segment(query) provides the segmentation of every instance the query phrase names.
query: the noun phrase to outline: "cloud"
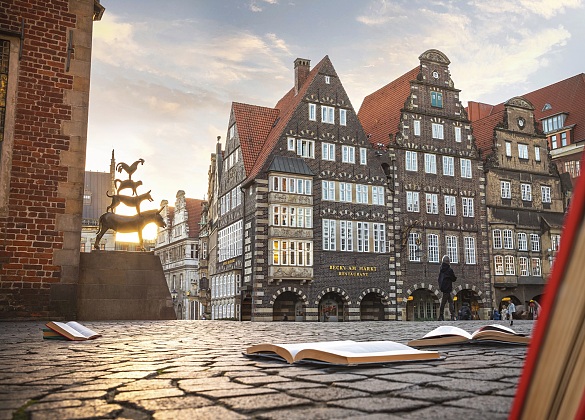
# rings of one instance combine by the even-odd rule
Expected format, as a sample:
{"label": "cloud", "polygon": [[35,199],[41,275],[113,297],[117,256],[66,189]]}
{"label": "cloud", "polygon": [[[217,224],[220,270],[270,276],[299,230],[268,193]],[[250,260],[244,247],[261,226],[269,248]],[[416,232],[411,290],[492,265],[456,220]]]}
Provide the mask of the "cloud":
{"label": "cloud", "polygon": [[[259,5],[257,0],[251,0],[248,6],[251,11],[254,12],[262,12],[263,8]],[[278,4],[278,0],[260,0],[264,3],[266,3],[272,5]]]}
{"label": "cloud", "polygon": [[375,26],[384,25],[394,21],[405,19],[407,16],[406,9],[397,2],[395,1],[377,0],[372,2],[368,9],[367,13],[357,16],[356,19],[359,22],[369,26]]}
{"label": "cloud", "polygon": [[475,0],[469,3],[481,13],[492,15],[520,15],[531,14],[549,19],[565,13],[570,9],[583,8],[583,0],[491,0]]}

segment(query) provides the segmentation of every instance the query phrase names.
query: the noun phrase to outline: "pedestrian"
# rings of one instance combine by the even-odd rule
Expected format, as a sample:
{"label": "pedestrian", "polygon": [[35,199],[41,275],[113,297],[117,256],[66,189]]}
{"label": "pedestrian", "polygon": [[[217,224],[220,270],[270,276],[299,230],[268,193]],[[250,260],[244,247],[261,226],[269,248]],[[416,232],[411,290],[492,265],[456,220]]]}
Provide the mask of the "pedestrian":
{"label": "pedestrian", "polygon": [[510,326],[514,325],[513,324],[513,320],[514,314],[516,311],[516,309],[514,304],[510,299],[510,302],[508,306],[508,313],[510,320]]}
{"label": "pedestrian", "polygon": [[498,308],[494,308],[493,313],[493,318],[491,319],[496,320],[501,320],[501,316],[497,309]]}
{"label": "pedestrian", "polygon": [[444,321],[444,310],[446,304],[448,301],[451,320],[455,320],[455,313],[453,301],[451,294],[453,289],[452,284],[457,278],[450,266],[450,258],[445,254],[442,259],[442,262],[438,279],[439,287],[442,293],[442,297],[439,312],[439,321]]}

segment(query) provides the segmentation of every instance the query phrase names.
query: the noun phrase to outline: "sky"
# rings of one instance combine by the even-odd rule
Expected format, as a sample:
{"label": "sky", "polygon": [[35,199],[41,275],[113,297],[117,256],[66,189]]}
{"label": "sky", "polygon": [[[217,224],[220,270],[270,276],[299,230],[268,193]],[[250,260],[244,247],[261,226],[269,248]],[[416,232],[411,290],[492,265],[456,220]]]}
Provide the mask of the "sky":
{"label": "sky", "polygon": [[[86,170],[108,172],[112,149],[118,162],[131,163],[140,158],[145,160],[132,177],[143,182],[139,194],[150,190],[154,201],[149,208],[156,207],[165,199],[173,207],[178,190],[183,190],[189,198],[206,199],[209,164],[219,135],[224,145],[232,101],[271,107],[294,85],[294,59],[310,58],[312,67],[328,54],[357,113],[364,97],[419,65],[418,57],[428,49],[439,49],[450,59],[451,77],[465,107],[469,100],[495,104],[584,72],[585,0],[361,0],[165,0],[100,0],[106,10],[102,20],[94,23]],[[126,173],[116,174],[124,180]]]}

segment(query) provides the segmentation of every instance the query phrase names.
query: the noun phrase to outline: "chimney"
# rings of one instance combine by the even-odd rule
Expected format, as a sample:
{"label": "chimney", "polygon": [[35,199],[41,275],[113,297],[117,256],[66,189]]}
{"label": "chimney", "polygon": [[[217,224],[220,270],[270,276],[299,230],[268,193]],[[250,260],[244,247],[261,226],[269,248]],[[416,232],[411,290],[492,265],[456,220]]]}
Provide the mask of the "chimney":
{"label": "chimney", "polygon": [[294,63],[295,77],[295,96],[299,92],[306,80],[309,74],[310,70],[310,60],[301,58],[297,58]]}

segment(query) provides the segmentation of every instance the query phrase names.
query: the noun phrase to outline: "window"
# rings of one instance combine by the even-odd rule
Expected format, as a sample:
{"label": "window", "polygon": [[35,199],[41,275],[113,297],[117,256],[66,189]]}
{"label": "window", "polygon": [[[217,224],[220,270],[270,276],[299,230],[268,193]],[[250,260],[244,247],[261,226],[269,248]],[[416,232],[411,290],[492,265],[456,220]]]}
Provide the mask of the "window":
{"label": "window", "polygon": [[322,159],[325,160],[331,161],[335,161],[335,146],[334,144],[326,143],[322,143]]}
{"label": "window", "polygon": [[515,275],[515,269],[514,256],[509,255],[505,255],[505,274],[508,275]]}
{"label": "window", "polygon": [[471,265],[476,264],[476,255],[475,238],[473,237],[464,237],[465,262],[467,264]]}
{"label": "window", "polygon": [[335,220],[323,219],[323,250],[336,251],[336,238],[335,234],[336,226]]}
{"label": "window", "polygon": [[543,203],[551,203],[551,188],[548,186],[541,186],[541,190],[542,200]]}
{"label": "window", "polygon": [[416,262],[420,262],[421,260],[420,255],[419,248],[421,241],[419,233],[410,232],[408,240],[408,255],[409,261]]}
{"label": "window", "polygon": [[347,110],[343,109],[340,109],[339,111],[340,125],[345,126],[346,126],[347,122]]}
{"label": "window", "polygon": [[528,249],[528,244],[527,237],[526,233],[518,233],[517,236],[518,246],[518,250],[523,251],[527,251]]}
{"label": "window", "polygon": [[235,124],[234,124],[229,127],[228,138],[228,140],[233,138],[235,135]]}
{"label": "window", "polygon": [[[289,193],[299,194],[304,195],[312,195],[312,180],[299,178],[279,176],[270,176],[270,191]],[[240,200],[241,203],[241,197]]]}
{"label": "window", "polygon": [[443,156],[443,175],[450,176],[454,176],[454,158],[449,156]]}
{"label": "window", "polygon": [[462,207],[463,217],[474,217],[474,202],[472,197],[462,197]]}
{"label": "window", "polygon": [[297,155],[307,158],[314,158],[314,141],[310,140],[299,139],[298,141],[297,139]]}
{"label": "window", "polygon": [[505,143],[505,150],[507,158],[512,156],[511,149],[511,142],[507,141]]}
{"label": "window", "polygon": [[561,138],[561,146],[567,146],[567,132],[564,132],[560,134]]}
{"label": "window", "polygon": [[511,199],[511,185],[509,181],[501,181],[501,197],[505,199]]}
{"label": "window", "polygon": [[541,276],[541,263],[539,258],[533,258],[531,259],[532,267],[532,275],[535,276]]}
{"label": "window", "polygon": [[342,162],[349,163],[355,163],[355,148],[356,147],[352,146],[343,145],[342,148]]}
{"label": "window", "polygon": [[448,235],[447,234],[446,239],[447,255],[449,256],[451,263],[458,263],[458,250],[457,237]]}
{"label": "window", "polygon": [[324,200],[331,201],[335,201],[335,182],[333,181],[322,181],[322,199]]}
{"label": "window", "polygon": [[382,223],[373,223],[374,241],[374,253],[386,253],[386,237],[385,232],[386,226]]}
{"label": "window", "polygon": [[353,222],[349,221],[340,221],[340,251],[353,251]]}
{"label": "window", "polygon": [[530,275],[529,271],[528,262],[528,258],[526,257],[519,257],[519,262],[520,276],[528,276]]}
{"label": "window", "polygon": [[432,138],[435,139],[443,139],[444,137],[443,130],[443,126],[442,124],[432,123]]}
{"label": "window", "polygon": [[419,120],[413,120],[413,127],[414,135],[416,136],[420,136],[421,130],[421,121]]}
{"label": "window", "polygon": [[336,123],[335,122],[334,116],[335,112],[335,108],[327,106],[321,106],[322,122],[332,124]]}
{"label": "window", "polygon": [[530,234],[531,247],[531,251],[535,252],[539,252],[540,250],[540,237],[537,235],[539,234]]}
{"label": "window", "polygon": [[461,127],[455,127],[454,129],[455,137],[455,141],[457,142],[461,142],[462,140],[462,132]]}
{"label": "window", "polygon": [[428,259],[429,262],[433,262],[438,263],[439,261],[439,250],[438,235],[434,234],[428,234],[427,237]]}
{"label": "window", "polygon": [[419,192],[408,191],[406,192],[407,204],[407,211],[410,212],[419,212]]}
{"label": "window", "polygon": [[503,231],[503,245],[504,249],[514,249],[513,242],[513,234],[512,230],[506,229],[504,230]]}
{"label": "window", "polygon": [[445,215],[454,216],[456,216],[456,209],[455,196],[444,195],[446,196],[444,197],[445,203]]}
{"label": "window", "polygon": [[556,149],[558,146],[557,139],[557,135],[553,135],[552,137],[551,135],[551,143],[552,149]]}
{"label": "window", "polygon": [[495,274],[498,275],[504,275],[504,261],[503,256],[498,255],[494,257],[494,262]]}
{"label": "window", "polygon": [[464,178],[472,178],[472,171],[471,160],[462,158],[460,161],[461,177]]}
{"label": "window", "polygon": [[360,164],[363,165],[367,165],[367,149],[365,148],[360,148]]}
{"label": "window", "polygon": [[343,182],[339,184],[340,186],[340,196],[339,200],[342,202],[352,202],[352,184],[350,183],[343,183]]}
{"label": "window", "polygon": [[540,148],[539,146],[535,146],[535,160],[537,161],[541,161],[540,152]]}
{"label": "window", "polygon": [[428,173],[436,174],[436,156],[435,154],[431,154],[425,153],[425,172]]}
{"label": "window", "polygon": [[560,246],[560,235],[553,235],[555,234],[551,235],[551,247],[552,251],[558,251]]}
{"label": "window", "polygon": [[305,207],[296,207],[292,206],[272,205],[270,211],[271,209],[270,225],[275,226],[281,226],[305,228],[312,228],[312,209]]}
{"label": "window", "polygon": [[406,170],[409,171],[418,171],[417,162],[417,152],[411,151],[406,151],[405,157],[406,161]]}
{"label": "window", "polygon": [[309,120],[314,121],[316,121],[316,104],[310,103],[309,104]]}
{"label": "window", "polygon": [[326,84],[330,84],[330,76],[326,75],[325,77],[324,75],[324,79]]}
{"label": "window", "polygon": [[224,261],[238,256],[242,254],[242,247],[243,231],[242,229],[243,223],[241,220],[226,227],[218,232],[218,257],[219,261]]}
{"label": "window", "polygon": [[426,210],[428,214],[438,214],[438,195],[433,193],[426,193]]}
{"label": "window", "polygon": [[492,231],[493,239],[493,248],[496,249],[501,249],[502,247],[502,234],[501,230],[497,229],[495,229]]}
{"label": "window", "polygon": [[272,241],[273,247],[272,251],[273,255],[273,265],[305,266],[312,266],[312,243],[309,241],[283,240],[276,240]]}
{"label": "window", "polygon": [[523,201],[532,201],[531,189],[531,185],[529,184],[521,184],[521,197]]}
{"label": "window", "polygon": [[528,159],[528,146],[525,144],[518,144],[518,154],[520,159]]}
{"label": "window", "polygon": [[295,151],[296,149],[296,143],[295,138],[289,137],[287,140],[288,146],[288,150],[291,151]]}
{"label": "window", "polygon": [[431,104],[433,107],[437,107],[442,108],[443,106],[443,98],[442,93],[432,91],[431,94]]}
{"label": "window", "polygon": [[560,114],[543,120],[542,122],[543,130],[545,133],[550,132],[557,130],[558,130],[564,127],[564,125],[566,114]]}
{"label": "window", "polygon": [[377,205],[384,205],[384,187],[380,186],[372,186],[372,204]]}
{"label": "window", "polygon": [[366,222],[357,222],[357,252],[369,252],[369,224]]}
{"label": "window", "polygon": [[356,202],[362,204],[368,204],[368,186],[366,185],[357,184],[356,187]]}

